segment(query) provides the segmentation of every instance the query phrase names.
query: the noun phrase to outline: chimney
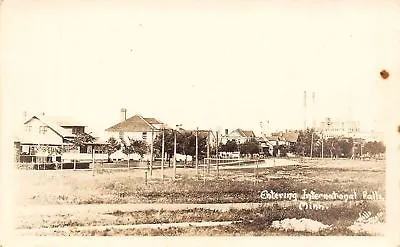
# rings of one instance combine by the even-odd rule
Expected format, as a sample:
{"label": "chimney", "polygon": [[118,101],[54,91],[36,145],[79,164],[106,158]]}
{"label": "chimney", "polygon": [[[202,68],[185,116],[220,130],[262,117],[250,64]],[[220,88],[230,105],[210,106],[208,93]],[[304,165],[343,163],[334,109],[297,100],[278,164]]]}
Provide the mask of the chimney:
{"label": "chimney", "polygon": [[225,135],[228,136],[228,129],[225,129]]}
{"label": "chimney", "polygon": [[127,110],[126,108],[121,108],[120,117],[120,121],[122,122],[126,120],[126,116]]}

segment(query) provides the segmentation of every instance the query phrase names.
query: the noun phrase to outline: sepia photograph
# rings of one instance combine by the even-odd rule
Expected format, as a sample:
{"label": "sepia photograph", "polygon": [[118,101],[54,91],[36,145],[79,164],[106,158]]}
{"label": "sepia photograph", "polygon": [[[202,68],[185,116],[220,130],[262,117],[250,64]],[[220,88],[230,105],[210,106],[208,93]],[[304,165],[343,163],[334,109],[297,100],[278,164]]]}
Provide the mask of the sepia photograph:
{"label": "sepia photograph", "polygon": [[398,98],[399,65],[396,57],[400,34],[398,27],[400,5],[394,1],[370,1],[362,5],[354,1],[123,1],[1,1],[1,59],[2,123],[9,122],[3,134],[11,139],[2,146],[2,156],[10,145],[10,163],[2,162],[2,210],[12,210],[0,222],[9,219],[15,237],[100,237],[107,236],[130,237],[305,237],[385,237],[389,219],[387,179],[389,175],[388,141],[398,137],[397,127],[386,131],[397,111],[386,108]]}

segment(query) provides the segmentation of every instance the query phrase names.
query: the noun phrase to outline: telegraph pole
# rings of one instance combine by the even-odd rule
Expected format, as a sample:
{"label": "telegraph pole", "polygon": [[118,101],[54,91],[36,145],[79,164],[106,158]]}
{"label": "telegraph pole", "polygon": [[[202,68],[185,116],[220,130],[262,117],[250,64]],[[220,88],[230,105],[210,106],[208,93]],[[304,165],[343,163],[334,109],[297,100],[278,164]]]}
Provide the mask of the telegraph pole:
{"label": "telegraph pole", "polygon": [[314,133],[312,132],[310,133],[312,134],[311,141],[311,149],[310,158],[314,157],[313,156],[313,137]]}
{"label": "telegraph pole", "polygon": [[209,130],[207,138],[207,170],[209,173],[210,158],[210,138],[211,130]]}
{"label": "telegraph pole", "polygon": [[177,147],[177,128],[183,125],[179,124],[178,126],[177,124],[175,129],[174,136],[174,158],[173,162],[174,172],[174,179],[176,179],[176,161],[177,149],[176,151]]}
{"label": "telegraph pole", "polygon": [[176,179],[176,149],[177,147],[176,140],[177,136],[176,138],[176,131],[177,131],[175,128],[174,133],[174,158],[173,162],[174,174],[174,179]]}
{"label": "telegraph pole", "polygon": [[161,168],[161,177],[163,181],[164,177],[164,155],[165,143],[164,145],[165,139],[164,141],[165,137],[165,133],[164,135],[165,129],[163,124],[162,135],[162,151],[161,149],[162,153]]}
{"label": "telegraph pole", "polygon": [[152,126],[151,128],[151,146],[150,157],[151,155],[150,160],[150,176],[152,176],[153,160],[153,150],[154,134],[154,130]]}
{"label": "telegraph pole", "polygon": [[321,157],[323,160],[324,156],[324,136],[322,131],[322,146]]}
{"label": "telegraph pole", "polygon": [[195,163],[196,167],[196,173],[198,176],[198,128],[197,126],[196,133],[196,165]]}
{"label": "telegraph pole", "polygon": [[218,150],[218,146],[219,142],[217,141],[219,141],[218,136],[218,129],[216,132],[216,161],[217,171],[217,175],[219,175],[219,161]]}

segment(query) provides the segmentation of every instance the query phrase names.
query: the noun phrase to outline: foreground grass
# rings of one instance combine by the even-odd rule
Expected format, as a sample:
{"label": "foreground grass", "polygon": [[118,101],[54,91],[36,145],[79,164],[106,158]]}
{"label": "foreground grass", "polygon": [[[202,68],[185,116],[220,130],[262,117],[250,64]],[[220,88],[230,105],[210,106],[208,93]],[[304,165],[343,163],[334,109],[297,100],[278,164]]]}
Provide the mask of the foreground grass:
{"label": "foreground grass", "polygon": [[[180,222],[223,221],[234,221],[239,222],[228,226],[198,227],[179,228],[173,227],[166,229],[125,229],[87,230],[81,231],[71,228],[66,231],[55,231],[53,235],[79,235],[83,236],[98,235],[129,235],[152,236],[197,235],[250,235],[254,236],[265,235],[265,236],[276,235],[356,235],[347,229],[358,217],[360,212],[369,211],[374,215],[380,212],[385,212],[383,207],[371,201],[366,201],[351,205],[345,203],[332,207],[324,211],[312,210],[301,210],[295,206],[283,207],[276,204],[275,205],[263,206],[256,209],[231,210],[224,212],[201,209],[170,211],[158,211],[150,210],[135,212],[125,212],[117,211],[104,215],[92,215],[92,217],[75,217],[73,218],[69,215],[58,215],[55,217],[42,219],[44,222],[31,222],[31,225],[21,225],[20,228],[59,227],[91,226],[104,225],[139,224],[173,223]],[[331,229],[316,233],[283,232],[270,228],[272,221],[285,219],[286,218],[305,218],[315,220],[333,226]]]}
{"label": "foreground grass", "polygon": [[178,180],[174,181],[170,178],[171,170],[166,169],[167,178],[164,182],[159,179],[159,174],[155,174],[145,184],[144,171],[105,171],[93,174],[89,171],[74,172],[70,171],[38,171],[34,173],[27,171],[20,171],[20,192],[16,198],[19,205],[46,204],[75,204],[120,203],[222,203],[245,202],[261,202],[260,193],[264,190],[273,190],[277,192],[293,192],[301,194],[303,189],[313,190],[319,193],[332,193],[332,191],[346,193],[369,191],[376,191],[384,196],[385,190],[385,172],[381,170],[360,170],[339,168],[292,166],[258,169],[251,169],[222,171],[217,175],[215,170],[203,177],[203,173],[196,177],[192,174],[183,170],[178,170],[180,175]]}

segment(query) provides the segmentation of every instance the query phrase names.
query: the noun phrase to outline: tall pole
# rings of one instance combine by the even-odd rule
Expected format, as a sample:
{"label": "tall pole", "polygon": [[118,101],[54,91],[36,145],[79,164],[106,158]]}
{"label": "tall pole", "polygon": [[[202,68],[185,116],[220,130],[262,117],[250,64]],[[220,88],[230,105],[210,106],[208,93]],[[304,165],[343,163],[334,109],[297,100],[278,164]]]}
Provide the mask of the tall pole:
{"label": "tall pole", "polygon": [[94,153],[94,149],[92,145],[92,174],[94,177],[94,168],[95,162]]}
{"label": "tall pole", "polygon": [[210,138],[211,130],[209,130],[207,138],[207,170],[209,173],[210,158]]}
{"label": "tall pole", "polygon": [[164,145],[165,141],[165,133],[164,135],[165,129],[163,125],[162,134],[162,151],[161,149],[162,153],[161,168],[161,178],[164,179],[164,160],[165,144]]}
{"label": "tall pole", "polygon": [[315,110],[316,106],[315,97],[315,92],[312,92],[312,127],[315,128],[316,126],[316,108]]}
{"label": "tall pole", "polygon": [[219,140],[218,135],[218,131],[216,131],[216,161],[217,171],[217,175],[219,175],[219,163],[218,148]]}
{"label": "tall pole", "polygon": [[311,132],[312,135],[311,140],[311,149],[310,158],[314,157],[313,156],[313,134],[315,133]]}
{"label": "tall pole", "polygon": [[304,117],[303,115],[304,119],[303,127],[304,131],[307,127],[307,102],[306,104],[307,98],[307,93],[308,92],[304,91],[303,105],[304,109]]}
{"label": "tall pole", "polygon": [[177,136],[176,138],[176,130],[177,132],[176,128],[174,131],[174,157],[173,161],[174,175],[174,180],[176,177],[176,151],[177,145],[176,140]]}
{"label": "tall pole", "polygon": [[196,133],[196,173],[198,176],[198,128],[197,126]]}
{"label": "tall pole", "polygon": [[324,158],[324,136],[322,131],[322,145],[321,158]]}
{"label": "tall pole", "polygon": [[151,128],[151,143],[150,158],[150,176],[152,176],[153,160],[153,149],[154,135],[154,131],[152,126]]}

